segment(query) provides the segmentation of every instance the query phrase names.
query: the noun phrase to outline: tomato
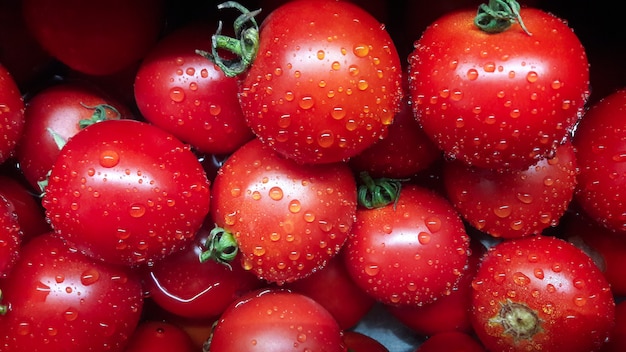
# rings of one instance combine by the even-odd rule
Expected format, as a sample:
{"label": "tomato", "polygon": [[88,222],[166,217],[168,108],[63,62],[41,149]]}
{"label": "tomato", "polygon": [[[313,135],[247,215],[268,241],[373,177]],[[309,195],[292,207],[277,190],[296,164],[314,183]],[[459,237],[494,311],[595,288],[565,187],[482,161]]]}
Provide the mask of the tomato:
{"label": "tomato", "polygon": [[396,201],[385,206],[368,209],[361,207],[357,210],[355,223],[345,248],[345,262],[351,276],[360,287],[379,301],[391,305],[420,306],[450,294],[457,286],[468,264],[469,250],[469,238],[466,233],[463,222],[450,203],[444,198],[431,190],[412,184],[403,184]]}
{"label": "tomato", "polygon": [[258,54],[245,74],[240,87],[240,102],[248,124],[261,140],[284,156],[302,163],[327,163],[341,161],[355,155],[378,140],[382,136],[400,107],[402,70],[399,56],[389,35],[381,24],[370,14],[350,2],[322,1],[290,1],[272,11],[264,20],[259,30]]}
{"label": "tomato", "polygon": [[353,224],[357,198],[356,183],[348,165],[343,163],[330,163],[322,165],[300,164],[279,154],[255,138],[238,149],[224,163],[214,181],[212,190],[211,213],[216,224],[234,236],[242,256],[241,265],[254,273],[260,278],[270,282],[283,283],[306,277],[322,267],[339,252],[346,240]]}
{"label": "tomato", "polygon": [[471,238],[470,247],[472,253],[469,258],[468,267],[454,289],[447,295],[443,296],[432,302],[421,306],[406,306],[384,305],[385,309],[394,317],[403,324],[419,335],[424,336],[430,336],[441,333],[451,331],[457,331],[469,333],[472,331],[470,318],[471,312],[471,283],[478,268],[481,259],[486,250],[485,246],[479,241],[473,238]]}
{"label": "tomato", "polygon": [[17,260],[19,256],[21,242],[23,235],[14,206],[12,204],[7,198],[0,193],[0,275],[0,279],[7,276]]}
{"label": "tomato", "polygon": [[[91,1],[87,4],[80,1],[66,1],[62,3],[52,0],[28,0],[22,2],[23,15],[27,26],[39,43],[53,56],[72,69],[84,73],[101,75],[110,74],[123,69],[140,60],[155,43],[164,24],[165,1],[148,0],[127,2],[123,0],[108,1]],[[93,19],[100,19],[96,26]]]}
{"label": "tomato", "polygon": [[135,266],[143,264],[151,264],[187,246],[193,239],[209,210],[210,196],[209,182],[199,162],[187,146],[168,133],[150,124],[133,120],[106,120],[87,127],[68,140],[52,168],[49,182],[42,202],[51,225],[57,234],[91,256],[111,263]]}
{"label": "tomato", "polygon": [[616,306],[616,314],[615,325],[611,331],[610,337],[607,343],[604,344],[600,350],[602,352],[618,352],[626,350],[626,301],[620,301]]}
{"label": "tomato", "polygon": [[160,321],[155,321],[147,320],[141,322],[130,337],[124,352],[169,352],[173,351],[182,352],[192,352],[196,350],[190,336],[181,328],[171,323]]}
{"label": "tomato", "polygon": [[17,84],[8,70],[0,63],[0,165],[11,157],[23,131],[25,122],[24,111],[25,110],[23,98]]}
{"label": "tomato", "polygon": [[577,158],[580,169],[576,198],[582,209],[593,219],[609,229],[622,233],[626,232],[626,222],[623,215],[626,211],[626,205],[621,196],[626,188],[625,168],[622,157],[625,145],[624,139],[626,135],[626,105],[626,89],[621,89],[611,94],[592,106],[587,112],[576,130],[573,142],[577,149]]}
{"label": "tomato", "polygon": [[482,261],[473,283],[472,316],[472,327],[481,341],[489,351],[597,351],[609,334],[615,320],[615,302],[607,280],[589,256],[572,244],[556,237],[537,235],[501,242],[491,247]]}
{"label": "tomato", "polygon": [[109,97],[105,93],[86,83],[80,82],[65,82],[47,87],[27,99],[26,104],[25,117],[26,121],[23,134],[16,148],[16,157],[19,163],[19,168],[34,190],[43,191],[51,168],[59,154],[60,150],[67,140],[87,125],[107,119],[132,118],[130,108]]}
{"label": "tomato", "polygon": [[[499,33],[485,32],[474,24],[476,10],[466,10],[448,13],[432,23],[418,40],[409,59],[410,91],[416,117],[426,132],[450,159],[457,159],[469,165],[501,170],[525,169],[542,158],[553,154],[555,149],[569,134],[581,116],[589,93],[589,70],[587,57],[581,42],[564,21],[549,13],[533,8],[522,8],[509,29]],[[521,21],[530,33],[525,33]],[[504,20],[498,23],[511,22]]]}
{"label": "tomato", "polygon": [[26,242],[31,238],[46,232],[50,232],[50,227],[45,218],[43,208],[40,203],[39,198],[35,197],[25,181],[19,179],[15,176],[7,174],[0,174],[0,195],[4,196],[11,204],[15,211],[23,236],[22,240]]}
{"label": "tomato", "polygon": [[363,333],[351,330],[343,330],[343,343],[347,348],[349,352],[389,352],[389,350],[377,340]]}
{"label": "tomato", "polygon": [[444,166],[444,181],[447,197],[463,217],[467,221],[474,227],[495,237],[504,238],[511,238],[540,233],[547,228],[556,226],[568,207],[573,198],[576,185],[577,166],[574,148],[570,142],[566,142],[556,148],[554,156],[542,159],[526,169],[503,172],[469,166],[459,161],[447,162]]}
{"label": "tomato", "polygon": [[292,291],[307,295],[319,303],[330,312],[337,321],[340,327],[344,330],[355,327],[360,320],[369,312],[375,303],[375,299],[361,289],[352,279],[344,263],[342,256],[342,251],[338,255],[329,260],[325,267],[306,277],[290,283],[286,283],[283,287]]}
{"label": "tomato", "polygon": [[360,152],[349,160],[350,165],[357,172],[366,171],[373,177],[406,178],[411,177],[433,165],[441,156],[437,147],[424,132],[414,117],[411,106],[406,95],[402,101],[402,108],[395,116],[392,124],[388,126],[386,134],[383,139],[378,141],[373,145]]}
{"label": "tomato", "polygon": [[263,290],[249,293],[229,307],[218,321],[213,331],[208,348],[211,352],[254,351],[311,351],[346,352],[342,339],[341,330],[331,314],[322,307],[319,303],[304,295],[287,291],[275,290]]}
{"label": "tomato", "polygon": [[210,32],[216,27],[203,24],[188,25],[162,39],[145,57],[136,75],[134,88],[137,105],[142,115],[145,119],[171,133],[201,152],[216,154],[229,154],[243,144],[254,137],[244,118],[239,104],[237,79],[225,76],[218,67],[195,52],[200,49],[209,50],[211,46]]}
{"label": "tomato", "polygon": [[0,282],[3,296],[2,303],[8,306],[8,311],[0,319],[0,347],[4,352],[19,351],[48,351],[53,348],[65,351],[121,351],[138,323],[143,305],[143,300],[140,280],[134,273],[126,268],[108,265],[86,257],[57,237],[48,233],[36,237],[22,247],[19,259],[8,278]]}
{"label": "tomato", "polygon": [[146,270],[144,286],[153,301],[164,309],[178,316],[197,319],[215,319],[224,311],[229,304],[247,292],[264,286],[263,282],[257,279],[255,275],[245,270],[239,265],[227,266],[214,261],[201,262],[200,255],[205,249],[205,244],[210,231],[202,227],[193,243],[182,251],[165,258]]}
{"label": "tomato", "polygon": [[467,333],[456,331],[451,331],[449,332],[442,332],[434,335],[425,340],[414,352],[486,352],[487,350],[473,337]]}

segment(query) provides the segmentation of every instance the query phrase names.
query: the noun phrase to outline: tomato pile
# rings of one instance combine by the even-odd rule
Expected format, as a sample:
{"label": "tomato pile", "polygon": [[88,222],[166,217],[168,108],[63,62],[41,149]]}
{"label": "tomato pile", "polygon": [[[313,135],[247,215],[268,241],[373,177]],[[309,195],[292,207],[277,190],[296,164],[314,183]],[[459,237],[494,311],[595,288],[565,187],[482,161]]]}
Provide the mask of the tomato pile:
{"label": "tomato pile", "polygon": [[0,351],[264,351],[391,352],[464,351],[622,351],[626,349],[626,128],[626,37],[615,11],[592,8],[586,3],[549,0],[426,1],[304,0],[222,2],[183,0],[89,1],[18,0],[0,2]]}

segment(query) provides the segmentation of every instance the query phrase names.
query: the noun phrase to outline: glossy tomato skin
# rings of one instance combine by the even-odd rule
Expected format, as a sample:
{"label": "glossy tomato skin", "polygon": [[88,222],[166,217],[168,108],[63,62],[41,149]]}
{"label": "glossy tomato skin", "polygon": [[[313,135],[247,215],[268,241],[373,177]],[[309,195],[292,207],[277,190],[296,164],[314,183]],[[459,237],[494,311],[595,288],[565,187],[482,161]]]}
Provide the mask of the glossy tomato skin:
{"label": "glossy tomato skin", "polygon": [[260,42],[257,56],[243,79],[240,91],[241,105],[249,125],[262,141],[283,155],[303,163],[327,163],[345,160],[371,145],[381,137],[399,109],[401,96],[401,63],[391,38],[384,28],[373,16],[350,2],[322,1],[290,1],[272,11],[265,19],[260,28]]}
{"label": "glossy tomato skin", "polygon": [[323,308],[319,303],[304,295],[283,290],[263,290],[252,292],[246,295],[229,307],[218,321],[211,337],[209,351],[214,352],[227,352],[238,351],[243,352],[264,351],[309,351],[347,352],[342,340],[341,329],[330,313]]}
{"label": "glossy tomato skin", "polygon": [[144,287],[153,301],[162,308],[171,313],[181,317],[196,319],[216,319],[226,308],[231,303],[247,292],[263,287],[266,284],[250,272],[245,270],[239,265],[227,266],[212,260],[200,263],[199,257],[201,252],[206,250],[205,244],[209,231],[203,228],[199,232],[194,241],[182,251],[165,258],[146,270]]}
{"label": "glossy tomato skin", "polygon": [[21,179],[18,175],[0,174],[0,194],[10,202],[15,210],[20,228],[23,234],[23,241],[26,242],[31,238],[46,232],[50,232],[50,227],[45,219],[44,210],[40,203],[40,199],[35,196],[26,182]]}
{"label": "glossy tomato skin", "polygon": [[299,164],[292,160],[283,157],[256,138],[241,147],[229,157],[219,171],[213,183],[211,207],[211,214],[216,224],[235,236],[242,256],[241,265],[248,270],[252,270],[259,278],[280,284],[305,277],[324,266],[326,262],[338,253],[346,241],[354,220],[357,198],[356,183],[349,167],[345,163],[313,164]]}
{"label": "glossy tomato skin", "polygon": [[2,303],[10,306],[9,311],[0,318],[1,351],[47,351],[60,348],[64,351],[122,351],[139,321],[143,305],[143,298],[140,280],[134,273],[126,268],[108,265],[88,258],[50,233],[36,237],[22,248],[20,259],[7,279],[0,281],[3,297]]}
{"label": "glossy tomato skin", "polygon": [[[29,0],[23,2],[22,9],[26,24],[39,43],[53,56],[73,70],[94,75],[104,75],[114,73],[138,62],[155,43],[164,25],[164,1],[145,0],[128,2],[123,0],[107,1],[91,1],[87,4],[77,1],[66,1],[62,3],[46,0]],[[103,20],[94,26],[94,18]]]}
{"label": "glossy tomato skin", "polygon": [[503,238],[517,238],[533,234],[540,234],[543,230],[557,225],[573,199],[576,186],[577,167],[575,149],[571,143],[568,141],[557,147],[553,157],[541,159],[535,164],[523,170],[497,171],[469,166],[458,160],[445,163],[443,176],[447,197],[467,222],[476,228],[494,237]]}
{"label": "glossy tomato skin", "polygon": [[345,246],[344,258],[350,275],[361,288],[380,302],[391,305],[420,306],[431,302],[451,292],[455,288],[467,267],[470,253],[469,246],[470,241],[460,217],[446,199],[431,190],[412,184],[403,184],[397,203],[373,209],[358,208],[351,236]]}
{"label": "glossy tomato skin", "polygon": [[71,137],[82,129],[81,120],[100,119],[126,119],[133,118],[130,108],[124,105],[93,86],[84,82],[66,81],[48,87],[29,97],[26,102],[25,117],[26,121],[23,134],[16,148],[16,157],[19,163],[20,170],[35,191],[42,191],[40,182],[45,182],[48,174],[58,155],[63,144]]}
{"label": "glossy tomato skin", "polygon": [[171,323],[162,321],[145,320],[140,323],[130,337],[124,352],[170,352],[174,351],[181,352],[192,352],[197,351],[190,336],[181,328]]}
{"label": "glossy tomato skin", "polygon": [[601,352],[620,352],[626,350],[626,301],[620,301],[616,306],[616,314],[615,325],[612,330],[608,342],[602,346]]}
{"label": "glossy tomato skin", "polygon": [[531,8],[522,8],[519,13],[531,35],[526,34],[517,23],[503,33],[487,34],[473,24],[476,10],[457,11],[442,16],[427,28],[417,42],[409,60],[411,94],[416,116],[427,133],[448,157],[475,166],[501,170],[526,168],[544,157],[552,154],[555,147],[566,138],[582,114],[589,92],[589,68],[585,50],[577,37],[564,21],[546,12]]}
{"label": "glossy tomato skin", "polygon": [[580,168],[576,198],[582,209],[595,221],[613,231],[626,233],[626,222],[623,215],[626,211],[626,203],[620,195],[626,190],[626,179],[624,175],[626,169],[622,160],[626,134],[626,89],[621,89],[605,97],[591,107],[584,116],[576,130],[573,142],[577,149],[577,157]]}
{"label": "glossy tomato skin", "polygon": [[193,239],[208,212],[210,200],[210,185],[199,162],[187,146],[168,133],[150,124],[133,120],[107,120],[92,125],[79,132],[67,142],[52,168],[50,179],[42,202],[51,225],[56,233],[90,256],[115,264],[134,266],[151,264],[187,246]]}
{"label": "glossy tomato skin", "polygon": [[502,242],[491,247],[484,258],[473,283],[472,324],[477,335],[486,348],[491,351],[597,351],[608,336],[615,320],[615,302],[607,280],[589,256],[570,243],[555,237],[537,235]]}
{"label": "glossy tomato skin", "polygon": [[141,63],[134,82],[135,99],[143,117],[152,123],[168,131],[201,152],[215,154],[229,154],[254,137],[244,118],[239,104],[237,78],[228,77],[213,63],[195,52],[196,49],[210,51],[211,43],[210,33],[215,30],[216,26],[201,24],[190,24],[163,38],[148,54]]}
{"label": "glossy tomato skin", "polygon": [[7,276],[18,259],[23,235],[14,206],[6,197],[0,194],[0,274],[0,278],[3,278]]}
{"label": "glossy tomato skin", "polygon": [[13,156],[14,150],[23,132],[25,121],[24,112],[25,108],[23,99],[20,91],[12,75],[4,66],[0,64],[0,105],[2,108],[0,116],[0,165]]}

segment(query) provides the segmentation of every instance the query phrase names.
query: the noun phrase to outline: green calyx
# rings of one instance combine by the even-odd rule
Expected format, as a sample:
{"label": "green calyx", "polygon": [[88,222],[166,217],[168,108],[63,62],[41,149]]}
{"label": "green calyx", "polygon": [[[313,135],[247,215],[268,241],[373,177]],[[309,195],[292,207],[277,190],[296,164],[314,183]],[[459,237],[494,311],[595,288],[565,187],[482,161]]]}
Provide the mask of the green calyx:
{"label": "green calyx", "polygon": [[93,110],[93,113],[91,117],[87,119],[83,119],[79,121],[79,128],[82,129],[88,126],[102,121],[107,120],[107,111],[111,111],[114,113],[114,117],[110,119],[120,119],[121,115],[118,110],[114,107],[110,105],[106,104],[101,104],[94,106],[88,106],[82,103],[79,103],[85,108]]}
{"label": "green calyx", "polygon": [[231,233],[220,227],[217,226],[212,229],[207,240],[204,245],[206,250],[201,252],[198,259],[203,263],[209,260],[213,260],[230,268],[230,263],[234,260],[238,253],[238,246],[234,237]]}
{"label": "green calyx", "polygon": [[3,297],[2,290],[0,290],[0,316],[5,315],[8,311],[9,310],[7,305],[1,303]]}
{"label": "green calyx", "polygon": [[383,207],[393,203],[395,208],[399,198],[402,182],[407,180],[402,179],[382,178],[373,179],[367,172],[361,172],[360,175],[361,183],[358,188],[358,204],[368,209],[371,209]]}
{"label": "green calyx", "polygon": [[[219,21],[217,31],[212,37],[211,53],[201,50],[196,50],[196,53],[214,62],[224,73],[228,77],[233,77],[246,71],[256,57],[259,45],[259,30],[258,25],[254,17],[259,14],[261,10],[250,11],[240,4],[234,1],[228,1],[218,5],[218,9],[228,9],[232,8],[237,10],[242,13],[235,20],[233,25],[235,38],[222,35],[222,21]],[[235,55],[235,59],[226,59],[219,55],[219,50],[225,50]]]}
{"label": "green calyx", "polygon": [[479,6],[477,14],[474,21],[475,25],[487,33],[500,33],[510,28],[513,23],[518,22],[527,35],[532,35],[525,26],[520,15],[520,6],[518,2],[514,0],[489,0],[489,4],[482,4]]}

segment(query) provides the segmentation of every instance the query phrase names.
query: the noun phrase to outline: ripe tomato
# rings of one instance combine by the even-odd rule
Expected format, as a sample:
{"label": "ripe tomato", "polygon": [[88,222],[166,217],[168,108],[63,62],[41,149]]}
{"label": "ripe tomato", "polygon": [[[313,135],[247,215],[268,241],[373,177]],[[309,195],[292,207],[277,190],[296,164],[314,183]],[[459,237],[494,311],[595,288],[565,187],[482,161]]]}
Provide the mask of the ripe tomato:
{"label": "ripe tomato", "polygon": [[279,284],[305,277],[324,266],[328,260],[336,255],[345,243],[353,223],[356,210],[357,192],[356,183],[349,167],[343,163],[330,163],[322,165],[298,164],[293,160],[285,158],[256,138],[241,147],[228,158],[215,178],[212,191],[211,212],[216,224],[234,236],[242,256],[241,265],[248,270],[252,270],[258,277]]}
{"label": "ripe tomato", "polygon": [[106,120],[87,127],[72,137],[63,148],[52,168],[49,182],[42,202],[48,219],[55,232],[85,253],[108,262],[125,265],[151,264],[187,246],[192,240],[208,212],[210,200],[209,182],[199,162],[187,146],[168,133],[150,124],[133,120]]}
{"label": "ripe tomato", "polygon": [[[140,60],[155,43],[164,24],[165,1],[159,0],[126,1],[122,0],[96,0],[85,3],[78,1],[65,1],[61,3],[53,0],[27,0],[22,2],[22,9],[26,24],[39,43],[53,56],[74,70],[89,74],[100,75],[110,74],[125,68]],[[95,25],[94,20],[95,16],[101,20]]]}
{"label": "ripe tomato", "polygon": [[14,206],[12,204],[9,200],[0,193],[0,278],[6,277],[14,265],[19,256],[21,242],[23,235]]}
{"label": "ripe tomato", "polygon": [[615,318],[615,302],[607,280],[589,256],[570,243],[555,237],[537,235],[501,242],[491,247],[482,261],[473,283],[472,322],[475,333],[489,351],[573,351],[587,352],[597,350],[608,336]]}
{"label": "ripe tomato", "polygon": [[260,288],[265,284],[254,275],[239,265],[227,266],[214,261],[201,262],[199,258],[208,236],[208,230],[203,228],[199,232],[193,243],[180,252],[165,258],[147,269],[144,278],[144,287],[153,301],[162,308],[173,314],[182,317],[202,319],[215,319],[225,310],[228,305],[249,291]]}
{"label": "ripe tomato", "polygon": [[13,152],[23,132],[25,122],[24,111],[25,110],[24,103],[21,93],[15,81],[8,70],[4,66],[0,64],[0,165],[13,155]]}
{"label": "ripe tomato", "polygon": [[240,88],[240,99],[243,111],[249,125],[262,141],[285,156],[304,163],[325,163],[341,161],[355,155],[378,140],[384,133],[400,106],[402,69],[400,60],[391,38],[383,26],[371,15],[356,5],[342,1],[308,1],[290,1],[272,11],[261,24],[256,58],[246,73]]}
{"label": "ripe tomato", "polygon": [[370,336],[366,335],[363,333],[351,330],[343,330],[343,340],[344,344],[348,350],[348,352],[389,352],[389,350],[377,340]]}
{"label": "ripe tomato", "polygon": [[604,98],[592,106],[587,112],[577,128],[573,142],[577,149],[577,158],[580,169],[576,198],[582,209],[593,219],[611,230],[626,234],[626,203],[621,195],[626,191],[625,163],[626,157],[624,153],[626,133],[626,89],[621,89]]}
{"label": "ripe tomato", "polygon": [[46,232],[50,232],[50,227],[45,218],[43,208],[41,205],[39,198],[35,197],[24,179],[18,179],[19,175],[0,174],[0,195],[4,196],[12,205],[15,210],[20,228],[23,234],[22,240],[26,242],[31,238]]}
{"label": "ripe tomato", "polygon": [[345,248],[344,258],[350,275],[363,290],[385,304],[417,306],[430,303],[455,289],[467,266],[469,254],[469,238],[466,233],[463,222],[450,203],[440,195],[428,189],[412,184],[404,184],[401,189],[397,202],[382,207],[367,209],[361,207],[357,210],[355,223]]}
{"label": "ripe tomato", "polygon": [[139,324],[130,337],[124,352],[192,352],[197,351],[191,338],[183,329],[171,323],[160,321],[145,320]]}
{"label": "ripe tomato", "polygon": [[60,150],[67,140],[87,125],[107,119],[132,118],[129,108],[109,97],[104,93],[88,84],[76,82],[64,82],[45,88],[26,100],[25,121],[23,134],[16,148],[15,154],[21,171],[34,190],[43,191],[51,168],[59,154]]}
{"label": "ripe tomato", "polygon": [[456,331],[452,331],[448,332],[441,332],[429,337],[414,351],[416,352],[487,352],[487,350],[473,337],[467,333]]}
{"label": "ripe tomato", "polygon": [[428,27],[415,45],[415,49],[409,58],[410,88],[416,116],[426,132],[449,157],[475,166],[501,170],[508,169],[524,169],[546,156],[552,155],[556,146],[566,138],[582,114],[589,92],[589,69],[586,53],[578,38],[564,21],[547,12],[532,8],[522,8],[519,12],[525,26],[532,35],[525,33],[518,21],[502,33],[488,33],[474,25],[475,9],[449,13],[441,17]]}
{"label": "ripe tomato", "polygon": [[35,238],[22,247],[19,259],[8,278],[0,282],[3,304],[8,306],[8,311],[0,319],[0,349],[4,352],[40,351],[61,350],[66,352],[103,351],[122,351],[139,321],[143,305],[143,298],[140,280],[134,273],[126,268],[110,265],[90,259],[48,232]]}
{"label": "ripe tomato", "polygon": [[601,352],[621,352],[626,350],[626,301],[622,301],[616,305],[616,314],[615,325],[611,331],[611,333],[608,342],[602,346]]}
{"label": "ripe tomato", "polygon": [[239,105],[237,79],[225,76],[218,67],[195,52],[196,49],[210,50],[211,42],[210,33],[214,26],[192,24],[178,30],[164,38],[149,52],[142,62],[136,75],[134,87],[136,103],[143,117],[150,122],[168,131],[201,152],[216,154],[227,154],[235,151],[238,147],[255,136],[246,123]]}
{"label": "ripe tomato", "polygon": [[569,141],[557,147],[553,157],[541,159],[535,164],[523,170],[497,171],[469,166],[459,161],[448,162],[444,164],[444,184],[448,198],[466,221],[476,228],[495,237],[508,238],[520,237],[532,234],[538,234],[550,226],[556,226],[573,198],[576,185],[577,166],[574,148]]}
{"label": "ripe tomato", "polygon": [[251,292],[232,304],[224,313],[217,323],[210,339],[208,350],[212,352],[229,352],[236,351],[240,352],[257,351],[308,351],[347,352],[342,341],[341,329],[330,313],[314,300],[304,295],[287,291],[275,290],[264,290]]}
{"label": "ripe tomato", "polygon": [[348,272],[342,257],[342,251],[339,254],[328,261],[327,265],[309,276],[284,285],[284,288],[306,295],[319,303],[330,312],[337,321],[340,327],[345,330],[355,327],[358,323],[371,309],[375,303],[375,299],[360,288],[353,280]]}

